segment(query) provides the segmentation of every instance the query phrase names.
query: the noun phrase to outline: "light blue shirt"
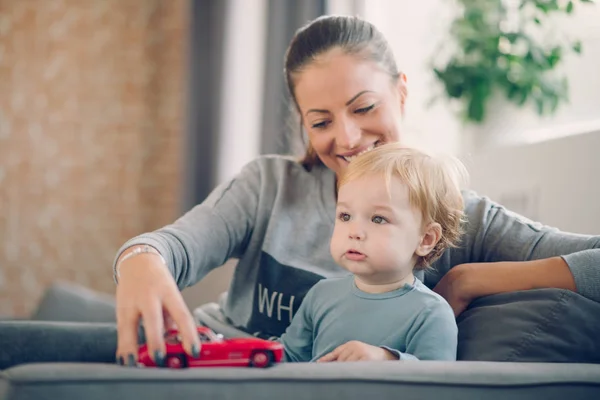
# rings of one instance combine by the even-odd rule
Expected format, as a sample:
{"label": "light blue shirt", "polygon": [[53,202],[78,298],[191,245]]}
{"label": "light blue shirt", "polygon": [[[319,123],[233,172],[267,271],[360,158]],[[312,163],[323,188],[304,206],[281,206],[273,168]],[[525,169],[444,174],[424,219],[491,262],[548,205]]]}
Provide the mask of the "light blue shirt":
{"label": "light blue shirt", "polygon": [[308,292],[292,322],[280,339],[285,348],[286,360],[294,362],[315,361],[344,343],[355,340],[387,349],[393,352],[402,360],[456,360],[458,331],[453,311],[447,302],[416,279],[413,285],[408,285],[390,292],[375,294],[363,292],[355,285],[354,276],[326,279],[319,282]]}

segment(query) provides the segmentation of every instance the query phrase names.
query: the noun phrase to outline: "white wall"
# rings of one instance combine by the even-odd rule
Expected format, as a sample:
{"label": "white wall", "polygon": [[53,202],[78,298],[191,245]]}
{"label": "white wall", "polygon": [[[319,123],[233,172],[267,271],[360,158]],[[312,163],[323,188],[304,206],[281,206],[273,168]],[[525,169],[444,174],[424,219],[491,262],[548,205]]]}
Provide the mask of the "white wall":
{"label": "white wall", "polygon": [[326,6],[326,14],[333,15],[355,15],[363,13],[364,4],[364,0],[328,0]]}
{"label": "white wall", "polygon": [[267,14],[267,0],[225,0],[229,3],[227,8],[229,14],[226,19],[225,57],[223,77],[224,86],[222,98],[219,135],[220,141],[217,176],[218,183],[227,181],[237,174],[244,165],[259,155],[262,117],[262,97],[264,73]]}
{"label": "white wall", "polygon": [[430,101],[438,91],[440,87],[435,80],[430,63],[432,56],[437,52],[447,30],[452,10],[449,6],[453,3],[444,0],[364,0],[364,17],[378,27],[390,44],[394,52],[399,69],[407,75],[409,94],[406,112],[404,133],[409,142],[421,146],[425,146],[431,150],[459,154],[461,146],[461,128],[458,121],[445,102],[438,102],[432,107],[427,107]]}
{"label": "white wall", "polygon": [[600,185],[598,184],[600,172],[600,158],[597,153],[600,148],[600,130],[589,133],[527,145],[511,146],[483,151],[465,160],[471,173],[471,187],[482,194],[529,218],[560,229],[577,233],[600,234]]}

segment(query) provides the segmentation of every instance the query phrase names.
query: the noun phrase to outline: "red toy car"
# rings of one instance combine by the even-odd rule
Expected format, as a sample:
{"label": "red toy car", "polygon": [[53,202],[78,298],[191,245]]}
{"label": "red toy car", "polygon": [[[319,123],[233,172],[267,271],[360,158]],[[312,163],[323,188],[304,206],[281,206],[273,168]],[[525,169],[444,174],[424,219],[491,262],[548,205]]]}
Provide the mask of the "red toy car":
{"label": "red toy car", "polygon": [[[255,338],[245,338],[223,339],[222,335],[217,335],[210,328],[199,326],[197,331],[202,344],[199,357],[195,358],[185,353],[179,336],[178,331],[168,331],[165,336],[166,353],[165,360],[165,366],[169,368],[204,367],[218,367],[245,366],[264,368],[281,361],[283,357],[283,347],[282,343]],[[140,366],[157,367],[150,356],[146,344],[139,346],[138,361]]]}

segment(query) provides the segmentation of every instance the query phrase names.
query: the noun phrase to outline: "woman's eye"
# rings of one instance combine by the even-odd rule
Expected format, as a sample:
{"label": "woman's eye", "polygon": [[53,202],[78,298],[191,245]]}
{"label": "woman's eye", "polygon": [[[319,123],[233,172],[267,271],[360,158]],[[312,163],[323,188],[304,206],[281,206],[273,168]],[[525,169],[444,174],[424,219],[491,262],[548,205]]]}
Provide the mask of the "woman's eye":
{"label": "woman's eye", "polygon": [[375,107],[375,104],[373,104],[367,107],[356,109],[355,112],[357,114],[365,114],[371,110]]}
{"label": "woman's eye", "polygon": [[350,219],[351,218],[349,214],[347,213],[343,213],[343,212],[339,214],[339,219],[344,222],[348,222]]}
{"label": "woman's eye", "polygon": [[371,221],[377,224],[383,224],[387,222],[388,221],[384,218],[380,216],[374,216]]}
{"label": "woman's eye", "polygon": [[323,121],[315,123],[314,123],[310,126],[314,129],[323,129],[327,127],[329,125],[330,121]]}

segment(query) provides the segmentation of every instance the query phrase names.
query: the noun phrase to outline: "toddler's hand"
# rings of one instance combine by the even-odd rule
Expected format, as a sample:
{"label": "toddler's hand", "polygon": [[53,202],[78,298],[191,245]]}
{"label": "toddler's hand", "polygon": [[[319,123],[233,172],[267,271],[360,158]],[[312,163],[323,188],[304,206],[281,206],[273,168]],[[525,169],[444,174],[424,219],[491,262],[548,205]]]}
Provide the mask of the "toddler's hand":
{"label": "toddler's hand", "polygon": [[398,358],[395,354],[383,348],[371,345],[358,341],[350,341],[336,348],[336,349],[317,360],[317,362],[327,362],[368,361],[376,361],[397,360]]}

